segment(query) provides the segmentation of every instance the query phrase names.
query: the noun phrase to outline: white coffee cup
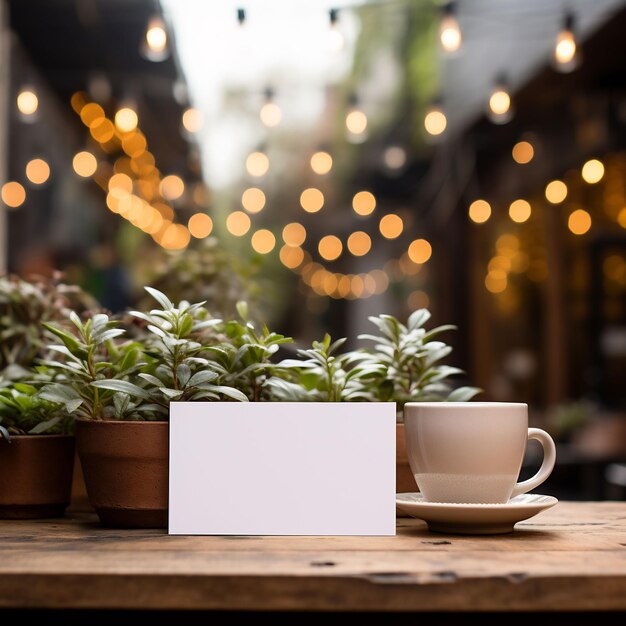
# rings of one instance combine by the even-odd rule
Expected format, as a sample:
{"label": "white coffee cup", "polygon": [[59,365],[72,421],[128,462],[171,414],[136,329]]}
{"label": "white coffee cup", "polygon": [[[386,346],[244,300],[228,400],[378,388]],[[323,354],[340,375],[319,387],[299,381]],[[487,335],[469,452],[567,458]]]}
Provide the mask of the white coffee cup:
{"label": "white coffee cup", "polygon": [[[417,484],[425,499],[434,502],[479,503],[506,503],[511,498],[530,491],[545,481],[553,470],[556,459],[556,447],[550,435],[542,430],[528,427],[528,406],[521,403],[459,402],[439,402],[435,403],[407,403],[404,408],[406,446],[410,465]],[[544,454],[543,463],[536,475],[523,482],[517,483],[528,439],[536,439],[542,444]]]}

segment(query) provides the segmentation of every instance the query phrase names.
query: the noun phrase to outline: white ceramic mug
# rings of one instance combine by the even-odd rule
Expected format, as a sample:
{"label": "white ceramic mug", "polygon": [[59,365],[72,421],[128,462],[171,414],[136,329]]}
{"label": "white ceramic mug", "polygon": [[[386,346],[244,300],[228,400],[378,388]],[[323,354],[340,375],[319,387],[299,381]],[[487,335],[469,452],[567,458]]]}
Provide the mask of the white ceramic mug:
{"label": "white ceramic mug", "polygon": [[[556,447],[550,435],[542,430],[528,427],[528,406],[521,403],[459,402],[440,402],[436,403],[407,403],[404,408],[406,446],[410,465],[417,484],[425,499],[434,502],[481,503],[506,503],[510,498],[530,491],[545,481],[553,470],[556,459]],[[528,439],[536,439],[542,444],[544,454],[543,463],[537,474],[528,480],[517,483]]]}

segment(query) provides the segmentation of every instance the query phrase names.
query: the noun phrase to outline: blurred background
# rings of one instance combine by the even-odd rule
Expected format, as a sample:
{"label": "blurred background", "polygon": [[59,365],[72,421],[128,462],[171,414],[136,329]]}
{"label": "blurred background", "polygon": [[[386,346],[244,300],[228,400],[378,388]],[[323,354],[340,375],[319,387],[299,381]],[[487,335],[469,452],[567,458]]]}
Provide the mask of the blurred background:
{"label": "blurred background", "polygon": [[229,314],[240,297],[251,301],[255,315],[305,344],[327,331],[352,338],[369,327],[367,316],[387,312],[404,318],[415,308],[429,307],[436,323],[456,323],[454,363],[466,369],[468,381],[484,389],[483,400],[528,401],[536,423],[547,426],[561,441],[560,468],[552,479],[552,490],[568,497],[624,497],[626,446],[626,6],[625,0],[398,0],[326,2],[161,0],[2,0],[0,8],[0,269],[25,276],[62,270],[115,312],[140,301],[144,283],[157,286],[172,296],[204,301],[218,314]]}

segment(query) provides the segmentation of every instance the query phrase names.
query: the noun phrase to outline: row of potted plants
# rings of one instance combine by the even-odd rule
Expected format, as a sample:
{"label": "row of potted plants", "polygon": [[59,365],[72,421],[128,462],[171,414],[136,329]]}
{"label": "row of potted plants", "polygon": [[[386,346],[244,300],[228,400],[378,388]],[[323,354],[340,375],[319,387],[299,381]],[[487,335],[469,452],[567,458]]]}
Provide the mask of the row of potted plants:
{"label": "row of potted plants", "polygon": [[[7,357],[0,386],[0,440],[0,475],[12,477],[0,483],[0,517],[34,517],[60,515],[69,502],[75,431],[77,448],[89,497],[103,524],[119,526],[164,527],[167,519],[168,427],[169,404],[173,401],[288,401],[294,402],[395,401],[400,415],[405,401],[468,400],[478,391],[470,387],[452,389],[449,378],[461,371],[442,362],[452,350],[438,336],[452,326],[425,329],[430,316],[425,308],[414,312],[405,324],[388,314],[370,318],[378,333],[359,337],[369,345],[355,351],[341,351],[346,339],[334,341],[327,335],[307,349],[295,349],[290,338],[251,323],[245,303],[237,305],[238,319],[221,320],[212,316],[204,303],[173,302],[160,291],[145,287],[155,303],[153,310],[131,311],[114,319],[102,311],[46,310],[41,313],[50,321],[36,319],[25,343],[32,343],[28,362]],[[12,310],[0,297],[0,317],[4,333],[10,329]],[[4,292],[27,290],[24,281],[11,279]],[[398,481],[413,479],[403,465],[398,470]],[[278,358],[281,349],[296,358]],[[403,437],[400,433],[398,449],[402,458]],[[43,292],[51,286],[28,285]]]}

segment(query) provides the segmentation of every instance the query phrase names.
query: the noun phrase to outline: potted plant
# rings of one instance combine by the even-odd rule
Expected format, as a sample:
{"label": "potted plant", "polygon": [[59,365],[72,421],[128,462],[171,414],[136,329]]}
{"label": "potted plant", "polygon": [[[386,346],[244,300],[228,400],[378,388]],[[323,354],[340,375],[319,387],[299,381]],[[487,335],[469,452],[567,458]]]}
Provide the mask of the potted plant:
{"label": "potted plant", "polygon": [[437,339],[440,333],[457,328],[451,325],[443,325],[428,330],[424,327],[432,315],[427,309],[418,309],[410,315],[405,325],[391,315],[374,316],[369,318],[379,331],[378,335],[366,334],[360,335],[359,339],[372,341],[375,347],[365,350],[369,357],[367,362],[379,367],[371,388],[374,399],[378,401],[392,401],[396,403],[397,411],[396,442],[396,492],[413,492],[417,487],[409,465],[406,450],[403,417],[403,409],[406,402],[468,401],[481,391],[477,388],[469,387],[452,388],[450,377],[464,373],[461,369],[441,363],[452,351],[452,347]]}
{"label": "potted plant", "polygon": [[358,339],[374,341],[374,348],[340,354],[339,349],[347,340],[341,339],[333,343],[328,335],[320,342],[314,342],[311,349],[297,351],[302,360],[283,360],[270,382],[274,398],[281,401],[372,401],[396,403],[398,421],[396,429],[396,488],[398,492],[414,491],[416,486],[408,461],[402,417],[404,404],[408,402],[431,401],[468,401],[480,390],[470,387],[452,388],[449,378],[454,375],[461,374],[463,370],[440,363],[453,351],[451,347],[435,339],[441,333],[455,327],[448,325],[426,330],[424,326],[431,316],[426,309],[414,311],[405,325],[389,314],[369,318],[379,331],[381,335],[361,335]]}
{"label": "potted plant", "polygon": [[41,398],[34,386],[22,383],[5,383],[0,390],[0,519],[29,519],[62,516],[70,501],[74,455],[74,437],[72,433],[72,421],[59,404]]}
{"label": "potted plant", "polygon": [[248,398],[236,389],[221,383],[222,370],[207,354],[208,343],[218,342],[211,330],[221,322],[211,318],[202,303],[192,305],[183,301],[176,307],[161,291],[145,288],[162,307],[148,312],[131,312],[134,317],[147,325],[144,341],[124,339],[125,330],[105,315],[99,314],[83,323],[74,313],[70,316],[74,329],[72,333],[53,325],[47,325],[58,341],[49,347],[62,354],[65,361],[47,361],[47,367],[58,370],[58,378],[42,389],[42,397],[63,404],[68,413],[76,415],[77,446],[90,500],[104,524],[125,527],[165,527],[167,523],[168,479],[168,428],[169,404],[172,400],[185,401],[230,399],[244,401]]}

